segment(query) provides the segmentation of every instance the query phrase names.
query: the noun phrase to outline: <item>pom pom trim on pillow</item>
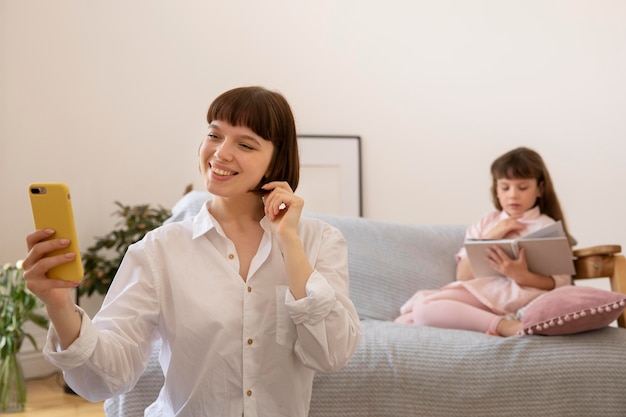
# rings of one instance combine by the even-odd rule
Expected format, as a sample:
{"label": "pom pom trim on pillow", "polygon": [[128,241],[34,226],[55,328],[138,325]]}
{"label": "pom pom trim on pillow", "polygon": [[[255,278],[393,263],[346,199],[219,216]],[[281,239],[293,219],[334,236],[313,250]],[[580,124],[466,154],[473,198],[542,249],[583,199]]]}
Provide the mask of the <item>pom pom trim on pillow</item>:
{"label": "pom pom trim on pillow", "polygon": [[626,294],[598,289],[598,288],[569,285],[554,289],[542,295],[529,304],[525,309],[522,321],[523,325],[520,335],[558,335],[573,334],[598,329],[607,326],[619,317],[626,308]]}

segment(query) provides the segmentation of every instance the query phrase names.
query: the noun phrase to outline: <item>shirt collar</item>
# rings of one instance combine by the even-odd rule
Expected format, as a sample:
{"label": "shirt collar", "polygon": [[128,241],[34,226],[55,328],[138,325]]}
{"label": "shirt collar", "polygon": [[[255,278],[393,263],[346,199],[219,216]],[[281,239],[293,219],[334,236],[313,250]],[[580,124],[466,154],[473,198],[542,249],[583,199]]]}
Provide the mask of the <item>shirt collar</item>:
{"label": "shirt collar", "polygon": [[[210,214],[209,209],[213,201],[209,200],[201,207],[199,212],[193,217],[192,235],[192,239],[195,239],[205,234],[214,228],[219,234],[224,235],[221,227],[215,218]],[[270,232],[270,225],[269,220],[265,215],[259,223],[265,232]]]}
{"label": "shirt collar", "polygon": [[199,212],[194,216],[192,223],[192,239],[195,239],[203,235],[204,235],[212,229],[216,228],[217,222],[209,212],[209,208],[213,202],[209,199],[201,208]]}

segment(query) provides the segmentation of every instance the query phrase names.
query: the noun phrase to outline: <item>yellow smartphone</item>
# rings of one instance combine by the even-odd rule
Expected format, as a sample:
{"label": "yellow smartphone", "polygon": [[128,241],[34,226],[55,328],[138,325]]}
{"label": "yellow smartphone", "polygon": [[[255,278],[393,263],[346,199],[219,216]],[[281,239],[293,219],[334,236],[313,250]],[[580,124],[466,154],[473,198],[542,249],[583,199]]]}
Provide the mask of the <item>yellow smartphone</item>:
{"label": "yellow smartphone", "polygon": [[34,183],[29,185],[29,194],[35,229],[43,229],[48,228],[53,229],[57,232],[50,239],[64,238],[69,239],[70,243],[68,247],[51,252],[49,256],[72,252],[76,254],[75,259],[71,262],[60,265],[49,270],[47,274],[49,278],[71,281],[81,281],[84,274],[75,225],[69,188],[65,183]]}

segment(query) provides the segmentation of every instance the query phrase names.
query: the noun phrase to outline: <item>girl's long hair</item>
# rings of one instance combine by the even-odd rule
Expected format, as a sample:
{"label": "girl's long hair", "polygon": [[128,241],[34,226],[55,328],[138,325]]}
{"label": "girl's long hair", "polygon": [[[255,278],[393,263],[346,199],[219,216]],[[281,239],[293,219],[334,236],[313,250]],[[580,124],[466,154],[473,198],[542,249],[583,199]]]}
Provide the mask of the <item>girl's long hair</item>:
{"label": "girl's long hair", "polygon": [[497,197],[497,180],[502,178],[511,179],[536,179],[538,185],[542,191],[541,196],[537,198],[535,205],[539,207],[541,213],[545,214],[557,221],[561,221],[565,232],[569,239],[572,246],[576,244],[575,240],[569,233],[561,206],[548,170],[541,156],[535,151],[526,147],[519,147],[504,154],[496,159],[491,166],[492,183],[491,190],[492,202],[498,210],[503,210]]}

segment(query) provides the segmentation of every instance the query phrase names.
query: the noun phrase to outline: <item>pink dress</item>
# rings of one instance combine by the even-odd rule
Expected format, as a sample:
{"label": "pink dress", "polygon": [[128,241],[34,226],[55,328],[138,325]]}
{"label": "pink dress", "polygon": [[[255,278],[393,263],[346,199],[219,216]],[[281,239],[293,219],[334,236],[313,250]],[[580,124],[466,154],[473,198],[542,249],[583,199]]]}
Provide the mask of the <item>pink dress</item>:
{"label": "pink dress", "polygon": [[[416,293],[400,308],[401,315],[394,320],[399,323],[446,328],[471,330],[495,334],[498,324],[505,315],[516,312],[545,291],[535,288],[521,286],[509,277],[491,276],[450,283],[438,290],[423,290]],[[538,230],[553,223],[554,219],[540,213],[539,208],[533,208],[525,213],[519,221],[527,225],[523,233],[516,232],[508,234],[505,238],[515,238]],[[502,220],[510,217],[504,212],[497,211],[488,214],[466,231],[466,239],[474,239],[483,238],[487,232]],[[553,275],[556,287],[570,284],[572,278],[568,275]],[[456,255],[457,260],[464,259],[467,255],[464,246]]]}
{"label": "pink dress", "polygon": [[[514,313],[541,294],[547,291],[535,288],[521,286],[513,280],[506,277],[494,276],[492,277],[477,278],[465,281],[457,281],[442,287],[447,288],[459,286],[464,287],[492,311],[498,314]],[[540,213],[539,207],[535,207],[526,212],[519,221],[527,225],[523,233],[513,232],[504,238],[516,238],[534,232],[555,222],[551,217]],[[509,217],[505,211],[495,211],[486,215],[478,222],[467,229],[465,239],[475,239],[483,237],[487,232],[502,220]],[[555,287],[571,284],[571,277],[567,275],[554,275]],[[457,261],[468,256],[463,246],[456,255]]]}

